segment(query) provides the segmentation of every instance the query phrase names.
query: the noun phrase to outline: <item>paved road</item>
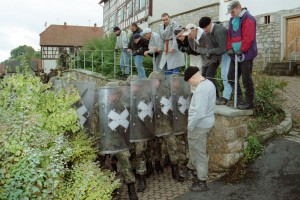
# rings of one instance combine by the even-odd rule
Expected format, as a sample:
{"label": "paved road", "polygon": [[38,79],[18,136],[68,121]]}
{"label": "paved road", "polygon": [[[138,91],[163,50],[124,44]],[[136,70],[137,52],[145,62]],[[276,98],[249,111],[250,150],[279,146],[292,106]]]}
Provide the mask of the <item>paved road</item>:
{"label": "paved road", "polygon": [[299,132],[291,132],[291,135],[277,138],[270,142],[266,148],[264,154],[251,165],[247,170],[247,176],[240,183],[232,184],[227,184],[219,180],[209,184],[210,190],[202,193],[192,192],[188,192],[175,199],[178,200],[252,200],[300,200],[300,137]]}

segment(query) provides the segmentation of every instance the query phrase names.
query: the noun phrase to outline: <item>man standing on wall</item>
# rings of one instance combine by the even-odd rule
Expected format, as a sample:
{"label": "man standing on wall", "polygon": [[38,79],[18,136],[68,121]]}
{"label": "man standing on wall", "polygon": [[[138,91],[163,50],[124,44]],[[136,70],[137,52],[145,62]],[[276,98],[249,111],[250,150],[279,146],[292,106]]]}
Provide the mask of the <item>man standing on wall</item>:
{"label": "man standing on wall", "polygon": [[200,192],[209,190],[206,182],[208,178],[208,157],[206,152],[206,148],[207,138],[213,127],[215,119],[214,115],[216,98],[216,90],[213,83],[209,80],[203,77],[200,73],[198,67],[188,67],[184,74],[184,80],[189,82],[188,83],[192,86],[196,87],[191,100],[189,108],[188,117],[188,135],[189,157],[189,161],[186,167],[190,170],[196,170],[197,178],[188,188],[192,191],[196,191]]}
{"label": "man standing on wall", "polygon": [[154,32],[149,28],[145,28],[141,34],[143,37],[149,41],[148,51],[145,51],[144,54],[145,56],[150,55],[148,56],[154,57],[153,60],[153,66],[154,71],[158,71],[158,67],[161,59],[161,55],[162,41],[158,33]]}
{"label": "man standing on wall", "polygon": [[[229,22],[227,46],[228,54],[231,58],[230,68],[228,74],[228,80],[235,80],[235,59],[234,54],[238,55],[238,79],[241,75],[242,77],[243,84],[246,90],[245,93],[247,98],[247,102],[243,102],[243,98],[242,91],[240,85],[238,81],[237,93],[238,98],[237,107],[239,109],[253,109],[254,93],[254,86],[252,77],[253,65],[253,60],[257,55],[256,30],[256,20],[249,12],[246,8],[242,8],[239,1],[232,1],[228,6],[228,10],[227,14],[231,13],[231,17]],[[231,88],[234,88],[234,82],[230,81]]]}
{"label": "man standing on wall", "polygon": [[209,50],[208,52],[208,56],[212,55],[221,56],[221,77],[223,81],[224,90],[223,91],[223,96],[217,99],[216,103],[218,104],[216,105],[226,105],[231,95],[232,89],[227,79],[227,76],[229,68],[230,59],[228,55],[227,54],[226,48],[227,42],[227,35],[228,31],[227,30],[223,25],[219,23],[215,23],[211,22],[211,18],[207,17],[202,17],[200,20],[199,25],[204,26],[203,28],[205,32],[206,32],[208,37],[210,37],[213,45]]}
{"label": "man standing on wall", "polygon": [[119,27],[114,27],[114,29],[113,30],[117,38],[116,44],[115,47],[115,51],[121,51],[120,63],[120,67],[121,69],[123,78],[126,80],[129,74],[129,55],[127,51],[128,47],[129,39],[126,32],[122,30],[121,31]]}
{"label": "man standing on wall", "polygon": [[174,34],[174,30],[179,27],[179,24],[175,21],[171,20],[168,14],[167,13],[163,13],[161,17],[163,23],[159,25],[159,34],[164,43],[163,46],[163,52],[161,60],[159,67],[161,69],[166,68],[166,72],[165,73],[166,75],[179,74],[180,72],[180,66],[184,66],[184,54],[178,50],[178,45]]}

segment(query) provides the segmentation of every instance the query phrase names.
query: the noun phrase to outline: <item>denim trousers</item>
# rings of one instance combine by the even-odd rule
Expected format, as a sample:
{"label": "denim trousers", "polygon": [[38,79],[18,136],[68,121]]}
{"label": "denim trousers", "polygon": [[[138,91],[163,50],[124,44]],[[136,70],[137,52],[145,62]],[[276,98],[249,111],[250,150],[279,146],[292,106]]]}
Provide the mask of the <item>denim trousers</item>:
{"label": "denim trousers", "polygon": [[120,64],[120,68],[122,72],[123,73],[128,75],[129,73],[129,62],[130,54],[124,50],[123,49],[121,53]]}
{"label": "denim trousers", "polygon": [[144,79],[147,78],[145,72],[143,65],[144,56],[142,55],[135,55],[134,58],[135,65],[137,69],[138,75],[138,76],[140,79]]}
{"label": "denim trousers", "polygon": [[228,100],[230,99],[232,91],[232,88],[228,81],[228,77],[227,77],[230,65],[231,60],[227,53],[226,53],[222,55],[221,62],[221,77],[223,81],[224,90],[223,91],[223,97]]}

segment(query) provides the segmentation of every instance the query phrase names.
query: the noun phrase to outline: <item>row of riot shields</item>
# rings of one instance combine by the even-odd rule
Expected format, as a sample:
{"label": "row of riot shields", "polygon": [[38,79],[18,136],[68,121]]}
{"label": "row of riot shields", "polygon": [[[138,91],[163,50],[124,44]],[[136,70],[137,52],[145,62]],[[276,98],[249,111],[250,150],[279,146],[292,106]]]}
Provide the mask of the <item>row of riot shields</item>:
{"label": "row of riot shields", "polygon": [[132,80],[130,86],[109,86],[96,88],[94,82],[88,82],[74,81],[64,82],[60,80],[55,81],[55,88],[63,88],[70,92],[76,89],[81,97],[80,101],[75,104],[80,123],[89,133],[94,122],[92,115],[97,117],[98,130],[95,136],[100,140],[100,154],[111,154],[126,150],[130,148],[130,143],[150,140],[157,136],[158,137],[169,134],[183,134],[186,130],[187,125],[188,109],[190,99],[190,86],[184,81],[182,77],[171,77],[168,83],[154,79]]}

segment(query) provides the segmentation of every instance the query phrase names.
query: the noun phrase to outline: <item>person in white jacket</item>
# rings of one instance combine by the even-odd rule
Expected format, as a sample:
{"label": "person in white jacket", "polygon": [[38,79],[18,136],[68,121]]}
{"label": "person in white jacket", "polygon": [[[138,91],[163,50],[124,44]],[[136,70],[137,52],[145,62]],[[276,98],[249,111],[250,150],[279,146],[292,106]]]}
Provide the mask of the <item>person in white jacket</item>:
{"label": "person in white jacket", "polygon": [[126,80],[127,76],[128,77],[130,69],[129,68],[129,60],[130,56],[128,52],[127,52],[129,40],[127,33],[119,28],[120,27],[114,27],[114,29],[113,30],[117,38],[116,44],[115,47],[115,51],[121,51],[120,63],[120,67],[122,74],[123,78]]}
{"label": "person in white jacket", "polygon": [[184,66],[184,54],[180,51],[178,50],[178,46],[175,35],[174,34],[174,30],[180,26],[176,21],[171,20],[168,14],[169,13],[163,13],[161,18],[162,22],[159,26],[159,34],[161,38],[163,41],[163,51],[162,56],[159,67],[161,69],[165,69],[165,72],[166,76],[174,74],[179,74],[180,72],[180,66]]}
{"label": "person in white jacket", "polygon": [[144,54],[146,56],[148,55],[152,57],[153,59],[153,71],[159,71],[159,65],[161,58],[162,54],[163,42],[160,37],[158,33],[154,32],[149,28],[145,28],[141,34],[143,37],[149,41],[148,51],[145,51]]}

